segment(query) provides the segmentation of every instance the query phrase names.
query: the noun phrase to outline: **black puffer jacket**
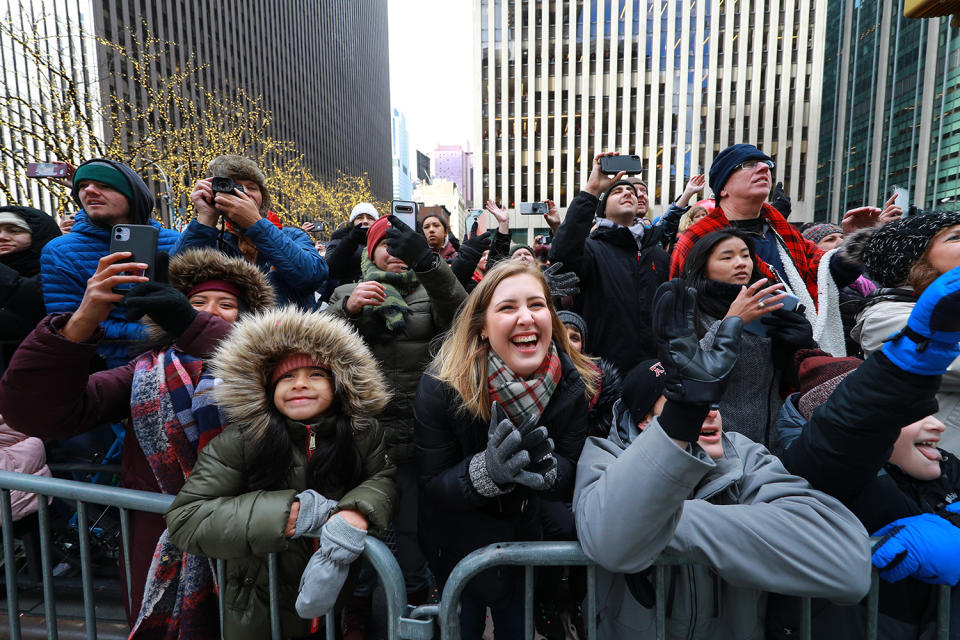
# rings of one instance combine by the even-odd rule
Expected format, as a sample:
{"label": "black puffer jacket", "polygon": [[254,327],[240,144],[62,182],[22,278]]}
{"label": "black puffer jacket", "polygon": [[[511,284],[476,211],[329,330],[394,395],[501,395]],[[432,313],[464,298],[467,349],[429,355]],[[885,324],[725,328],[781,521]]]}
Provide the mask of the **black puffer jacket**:
{"label": "black puffer jacket", "polygon": [[[488,439],[488,422],[458,412],[459,398],[454,390],[428,373],[421,380],[414,405],[415,437],[420,486],[420,507],[418,531],[422,548],[437,578],[444,582],[458,561],[474,550],[491,543],[541,539],[539,512],[540,499],[569,501],[572,497],[577,461],[586,438],[588,405],[583,380],[570,359],[561,351],[562,378],[537,424],[545,426],[554,442],[558,466],[557,480],[551,491],[535,492],[520,487],[495,498],[480,496],[469,478],[469,462],[474,455],[485,450]],[[486,572],[466,588],[488,603],[509,592],[509,577],[513,571],[506,569]]]}
{"label": "black puffer jacket", "polygon": [[626,227],[601,227],[590,233],[599,199],[582,190],[570,204],[565,219],[554,236],[549,256],[550,263],[563,262],[565,270],[575,272],[580,278],[579,312],[584,318],[589,329],[589,337],[584,352],[611,360],[622,371],[627,371],[639,362],[657,356],[651,330],[651,313],[653,296],[658,286],[668,279],[669,258],[659,242],[661,234],[646,230],[640,249],[631,232]]}

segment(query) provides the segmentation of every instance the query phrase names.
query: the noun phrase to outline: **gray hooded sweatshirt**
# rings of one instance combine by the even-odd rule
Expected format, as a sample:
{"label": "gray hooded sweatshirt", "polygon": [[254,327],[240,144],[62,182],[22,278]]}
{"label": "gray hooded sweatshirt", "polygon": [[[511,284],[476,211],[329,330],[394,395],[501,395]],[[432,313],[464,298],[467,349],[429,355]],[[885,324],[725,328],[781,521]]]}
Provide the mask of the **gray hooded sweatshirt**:
{"label": "gray hooded sweatshirt", "polygon": [[868,535],[855,516],[837,500],[810,487],[806,480],[792,475],[764,447],[735,432],[723,436],[724,458],[714,461],[694,443],[691,454],[676,445],[655,420],[631,442],[624,442],[615,428],[608,439],[588,438],[579,461],[573,506],[579,539],[587,556],[600,565],[597,580],[600,638],[655,638],[655,609],[642,606],[629,590],[625,576],[649,568],[662,551],[696,564],[669,568],[667,583],[668,638],[764,638],[765,591],[858,602],[869,590],[871,568]]}

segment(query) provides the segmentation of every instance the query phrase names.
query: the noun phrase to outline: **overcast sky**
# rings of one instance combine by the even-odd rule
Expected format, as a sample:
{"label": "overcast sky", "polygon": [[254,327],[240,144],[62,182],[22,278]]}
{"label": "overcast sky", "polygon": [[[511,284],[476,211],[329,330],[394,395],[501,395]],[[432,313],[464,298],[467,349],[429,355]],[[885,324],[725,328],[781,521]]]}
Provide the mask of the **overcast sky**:
{"label": "overcast sky", "polygon": [[411,170],[415,174],[415,149],[431,154],[438,144],[459,144],[465,146],[472,135],[475,101],[472,91],[473,71],[472,0],[389,0],[389,45],[392,107],[400,109],[405,115],[410,138]]}

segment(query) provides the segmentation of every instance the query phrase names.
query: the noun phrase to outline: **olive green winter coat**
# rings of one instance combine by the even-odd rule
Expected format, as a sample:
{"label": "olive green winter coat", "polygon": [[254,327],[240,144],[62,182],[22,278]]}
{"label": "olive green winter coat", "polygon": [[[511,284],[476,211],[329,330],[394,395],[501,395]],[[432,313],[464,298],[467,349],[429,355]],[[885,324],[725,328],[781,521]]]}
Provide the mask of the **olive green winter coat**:
{"label": "olive green winter coat", "polygon": [[[378,331],[357,327],[378,361],[393,392],[393,398],[378,418],[386,433],[390,455],[397,462],[412,461],[415,453],[413,438],[413,403],[419,381],[432,358],[431,343],[449,328],[457,310],[468,295],[445,261],[437,257],[432,269],[416,273],[420,286],[403,298],[412,312],[406,317],[406,326],[396,334],[389,333],[385,326]],[[358,284],[344,284],[335,289],[326,312],[355,321],[346,310],[345,303]]]}
{"label": "olive green winter coat", "polygon": [[[224,638],[270,638],[267,553],[278,553],[281,627],[286,638],[309,635],[310,621],[299,618],[294,607],[302,573],[314,549],[312,538],[288,539],[284,534],[294,496],[307,487],[307,425],[286,421],[291,442],[304,444],[292,449],[292,463],[283,489],[250,491],[247,484],[258,439],[265,431],[270,412],[275,410],[267,398],[270,371],[282,355],[300,351],[331,367],[342,410],[351,416],[355,442],[363,463],[366,480],[350,490],[333,486],[310,487],[339,502],[337,509],[354,509],[366,515],[372,535],[381,535],[394,515],[397,498],[394,462],[387,456],[383,431],[373,417],[390,397],[374,359],[355,331],[340,319],[290,308],[252,316],[238,323],[212,359],[213,374],[224,381],[213,390],[229,426],[201,451],[194,469],[165,516],[173,543],[188,552],[226,560],[226,584],[220,587],[224,606]],[[316,439],[333,438],[336,416],[329,416],[312,427]]]}

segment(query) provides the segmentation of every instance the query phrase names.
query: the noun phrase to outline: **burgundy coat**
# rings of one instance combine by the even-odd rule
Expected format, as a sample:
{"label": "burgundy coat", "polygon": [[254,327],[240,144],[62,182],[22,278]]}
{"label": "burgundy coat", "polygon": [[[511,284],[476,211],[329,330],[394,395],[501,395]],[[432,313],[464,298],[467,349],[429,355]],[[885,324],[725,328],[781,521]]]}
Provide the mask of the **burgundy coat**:
{"label": "burgundy coat", "polygon": [[[90,365],[103,334],[100,327],[89,340],[79,343],[64,338],[59,332],[71,314],[54,314],[44,318],[22,343],[12,358],[0,384],[0,414],[9,425],[25,434],[45,439],[64,439],[86,432],[96,426],[130,417],[131,387],[136,360],[116,368],[88,375]],[[165,527],[162,515],[134,511],[131,518],[132,607],[127,613],[131,626],[137,617],[149,567],[156,544]],[[207,357],[219,341],[229,333],[231,326],[222,319],[202,311],[174,345],[181,351],[196,357]],[[121,465],[121,486],[151,492],[161,491],[136,437],[125,437]]]}

